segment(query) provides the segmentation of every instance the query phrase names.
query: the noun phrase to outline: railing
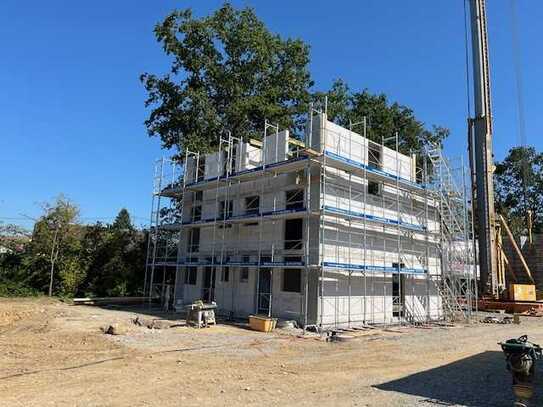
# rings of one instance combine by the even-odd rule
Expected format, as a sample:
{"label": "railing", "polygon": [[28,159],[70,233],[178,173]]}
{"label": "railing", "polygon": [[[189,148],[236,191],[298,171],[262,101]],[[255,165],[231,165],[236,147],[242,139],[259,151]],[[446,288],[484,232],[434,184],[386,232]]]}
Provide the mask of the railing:
{"label": "railing", "polygon": [[464,309],[465,297],[476,296],[475,288],[469,287],[469,292],[465,292],[461,289],[462,279],[475,280],[474,270],[471,266],[474,260],[468,239],[472,234],[469,228],[471,224],[467,207],[465,179],[465,172],[462,167],[462,178],[461,182],[455,174],[450,162],[443,155],[440,148],[436,146],[427,146],[426,152],[432,166],[429,185],[432,194],[437,197],[440,220],[442,271],[441,276],[434,283],[442,299],[445,319],[455,320],[458,316],[469,320],[471,309]]}

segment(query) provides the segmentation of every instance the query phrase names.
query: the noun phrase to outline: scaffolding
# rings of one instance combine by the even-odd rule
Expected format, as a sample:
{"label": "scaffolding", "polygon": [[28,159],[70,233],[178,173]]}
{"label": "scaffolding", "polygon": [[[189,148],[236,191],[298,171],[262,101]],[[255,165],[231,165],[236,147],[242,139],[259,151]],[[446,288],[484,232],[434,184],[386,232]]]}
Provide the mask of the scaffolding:
{"label": "scaffolding", "polygon": [[184,172],[181,163],[176,160],[164,158],[155,161],[153,176],[153,186],[149,233],[148,237],[144,283],[144,292],[150,301],[159,298],[165,307],[169,306],[164,301],[171,302],[172,292],[179,269],[178,255],[181,230],[171,226],[179,223],[183,215]]}
{"label": "scaffolding", "polygon": [[[328,121],[325,114],[312,108],[309,114],[304,142],[290,137],[289,132],[265,121],[262,140],[242,140],[229,133],[220,137],[217,152],[205,155],[186,151],[183,163],[161,159],[156,168],[145,286],[150,296],[165,293],[173,283],[170,303],[175,307],[198,298],[208,301],[216,300],[220,312],[231,317],[257,313],[297,320],[303,326],[316,325],[319,329],[370,324],[423,324],[439,320],[470,319],[476,299],[476,270],[471,242],[473,234],[463,165],[457,168],[447,161],[438,147],[428,145],[421,163],[412,155],[399,154],[400,135],[396,134],[377,143],[369,140],[367,120],[352,124],[346,129]],[[285,284],[287,270],[292,270],[297,294],[293,295]]]}
{"label": "scaffolding", "polygon": [[469,196],[466,175],[466,170],[463,159],[451,161],[444,157],[441,148],[434,146],[427,146],[426,154],[433,168],[428,184],[437,200],[440,216],[440,254],[443,265],[440,278],[435,278],[434,283],[440,291],[449,315],[452,319],[457,318],[471,318],[473,311],[477,311],[477,267],[475,261],[475,245],[472,214],[469,210],[468,201]]}

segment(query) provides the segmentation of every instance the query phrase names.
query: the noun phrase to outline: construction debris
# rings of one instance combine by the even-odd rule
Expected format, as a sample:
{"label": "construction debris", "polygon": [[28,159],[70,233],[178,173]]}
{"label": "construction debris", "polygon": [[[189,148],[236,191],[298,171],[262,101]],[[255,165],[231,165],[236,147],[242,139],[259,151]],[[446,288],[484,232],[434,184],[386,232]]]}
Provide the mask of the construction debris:
{"label": "construction debris", "polygon": [[121,335],[126,334],[126,329],[117,324],[112,324],[114,325],[106,325],[106,326],[101,328],[101,329],[104,334],[113,335]]}
{"label": "construction debris", "polygon": [[522,311],[522,315],[538,317],[542,317],[543,315],[543,310],[542,310],[539,308],[533,307],[528,310],[523,312]]}
{"label": "construction debris", "polygon": [[149,298],[145,297],[86,297],[84,298],[72,298],[73,305],[106,305],[113,304],[120,305],[141,304]]}
{"label": "construction debris", "polygon": [[299,328],[298,323],[294,320],[278,320],[276,327],[282,329],[294,329]]}
{"label": "construction debris", "polygon": [[513,317],[508,316],[504,316],[503,318],[488,316],[481,320],[482,323],[486,323],[503,324],[509,324],[513,323]]}
{"label": "construction debris", "polygon": [[328,333],[326,340],[328,342],[347,342],[355,339],[355,336],[352,335],[340,334],[335,331],[332,331]]}
{"label": "construction debris", "polygon": [[147,327],[149,329],[167,329],[172,327],[172,323],[168,321],[163,320],[151,319],[146,319],[138,317],[132,320],[132,321],[134,325]]}

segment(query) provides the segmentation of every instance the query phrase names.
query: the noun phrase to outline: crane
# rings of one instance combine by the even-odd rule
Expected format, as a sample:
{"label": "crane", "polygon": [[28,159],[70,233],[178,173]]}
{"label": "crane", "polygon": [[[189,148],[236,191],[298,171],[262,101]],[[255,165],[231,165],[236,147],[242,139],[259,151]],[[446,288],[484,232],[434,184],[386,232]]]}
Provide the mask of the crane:
{"label": "crane", "polygon": [[486,8],[486,0],[469,0],[470,16],[473,79],[474,117],[468,118],[468,140],[472,187],[472,199],[473,213],[477,220],[478,244],[478,257],[480,269],[480,284],[479,288],[482,295],[498,299],[506,287],[505,271],[501,265],[505,255],[497,241],[501,241],[499,226],[503,226],[532,284],[534,281],[526,262],[511,233],[504,218],[496,215],[494,204],[493,166],[491,93]]}
{"label": "crane", "polygon": [[485,0],[470,0],[470,15],[474,100],[474,117],[468,119],[468,140],[472,185],[472,198],[474,213],[477,219],[478,241],[478,257],[480,269],[480,288],[481,294],[497,297],[499,291],[497,274],[496,223],[494,204],[492,133],[492,119],[487,24]]}

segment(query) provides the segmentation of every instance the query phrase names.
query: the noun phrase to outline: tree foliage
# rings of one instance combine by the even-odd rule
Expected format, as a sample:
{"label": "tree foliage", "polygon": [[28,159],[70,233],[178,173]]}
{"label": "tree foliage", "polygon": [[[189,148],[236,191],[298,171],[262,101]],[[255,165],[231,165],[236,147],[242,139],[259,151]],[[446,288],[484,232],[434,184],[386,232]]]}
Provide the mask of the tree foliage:
{"label": "tree foliage", "polygon": [[384,94],[373,94],[366,90],[354,92],[341,80],[335,81],[329,91],[311,93],[312,82],[308,68],[309,60],[309,47],[300,40],[284,39],[268,30],[251,8],[236,9],[227,3],[211,15],[196,19],[190,9],[174,11],[155,27],[155,35],[165,51],[173,59],[169,74],[162,76],[145,72],[141,79],[148,93],[146,106],[153,107],[145,123],[150,135],[160,137],[164,148],[178,147],[180,151],[187,149],[192,151],[209,152],[217,146],[219,133],[224,130],[230,131],[237,137],[261,137],[265,118],[282,128],[288,128],[300,136],[302,132],[310,99],[324,111],[324,98],[328,97],[327,111],[329,119],[347,128],[350,123],[359,123],[367,116],[369,138],[378,142],[394,136],[398,131],[400,151],[407,154],[414,152],[421,155],[426,144],[439,144],[450,134],[448,129],[435,126],[428,130],[410,108],[395,102],[391,103]]}
{"label": "tree foliage", "polygon": [[146,234],[136,230],[132,227],[128,228],[119,228],[114,224],[110,227],[99,223],[86,228],[83,245],[86,249],[86,256],[88,263],[87,278],[84,283],[86,292],[101,296],[133,295],[141,292],[144,276],[146,245]]}
{"label": "tree foliage", "polygon": [[238,10],[227,3],[210,16],[195,19],[190,9],[174,11],[162,22],[155,27],[156,40],[161,43],[165,53],[173,58],[170,72],[164,76],[148,73],[142,74],[141,79],[148,93],[146,105],[154,107],[145,123],[150,135],[160,137],[164,148],[178,147],[180,151],[187,149],[194,151],[208,151],[217,145],[219,134],[226,129],[238,137],[260,137],[266,118],[282,128],[300,129],[304,121],[302,115],[306,113],[309,96],[308,90],[312,85],[308,68],[310,48],[299,39],[283,39],[279,35],[271,33],[250,8]]}
{"label": "tree foliage", "polygon": [[[360,92],[353,92],[343,80],[336,80],[329,91],[313,93],[312,98],[316,108],[324,111],[324,101],[327,97],[327,106],[328,119],[348,129],[351,123],[358,125],[352,130],[361,133],[361,124],[366,117],[367,125],[367,135],[370,140],[380,143],[385,139],[389,139],[398,133],[399,145],[399,151],[405,154],[416,153],[420,156],[423,154],[424,146],[428,144],[440,145],[449,134],[449,129],[433,125],[432,130],[426,129],[424,123],[416,118],[412,109],[396,102],[391,103],[385,94],[372,94],[366,89]],[[394,147],[394,142],[389,140],[387,145]]]}
{"label": "tree foliage", "polygon": [[112,228],[119,231],[129,231],[134,229],[128,210],[124,208],[122,208],[119,212],[114,221],[112,225]]}
{"label": "tree foliage", "polygon": [[[6,252],[0,255],[0,295],[27,295],[48,292],[51,268],[53,268],[53,294],[62,296],[93,295],[100,296],[133,295],[141,294],[145,270],[146,234],[133,228],[128,210],[122,209],[112,224],[81,225],[78,221],[79,210],[76,205],[63,197],[59,197],[53,204],[43,205],[44,213],[35,224],[31,240],[26,241],[22,250]],[[8,231],[12,233],[23,233],[19,228],[6,226],[0,230],[0,239],[5,239]]]}
{"label": "tree foliage", "polygon": [[13,224],[0,224],[0,259],[0,297],[9,295],[20,296],[34,295],[36,291],[29,287],[26,283],[26,274],[22,264],[24,250],[29,241],[30,233],[25,229]]}
{"label": "tree foliage", "polygon": [[55,279],[59,265],[68,262],[68,259],[77,258],[80,250],[79,237],[80,230],[79,219],[79,208],[63,196],[59,196],[52,204],[46,203],[42,205],[44,213],[34,225],[31,241],[28,246],[28,256],[26,260],[29,271],[29,279],[33,287],[44,290],[49,286],[51,271],[53,274],[53,288],[63,292],[67,290],[63,285],[62,279]]}
{"label": "tree foliage", "polygon": [[538,153],[534,147],[515,147],[509,150],[508,154],[504,160],[496,164],[496,169],[494,173],[496,209],[507,218],[514,233],[518,236],[527,233],[527,216],[528,210],[532,210],[533,220],[533,230],[537,233],[543,233],[543,153]]}

